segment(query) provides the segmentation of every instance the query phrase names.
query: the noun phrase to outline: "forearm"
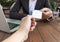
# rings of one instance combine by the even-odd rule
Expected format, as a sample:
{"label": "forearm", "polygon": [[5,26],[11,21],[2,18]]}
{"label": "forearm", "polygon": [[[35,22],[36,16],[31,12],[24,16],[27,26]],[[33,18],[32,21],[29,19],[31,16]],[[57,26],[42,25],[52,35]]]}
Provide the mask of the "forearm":
{"label": "forearm", "polygon": [[17,31],[12,35],[8,38],[1,42],[24,42],[24,38],[27,39],[25,37],[27,36],[29,31],[26,30],[22,28]]}

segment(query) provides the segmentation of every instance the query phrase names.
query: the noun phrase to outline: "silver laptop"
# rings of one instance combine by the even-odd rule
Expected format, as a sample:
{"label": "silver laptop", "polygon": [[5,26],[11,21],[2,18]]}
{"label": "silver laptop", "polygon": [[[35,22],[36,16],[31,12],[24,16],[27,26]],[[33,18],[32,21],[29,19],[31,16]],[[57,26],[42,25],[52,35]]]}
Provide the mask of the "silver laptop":
{"label": "silver laptop", "polygon": [[20,20],[17,20],[6,18],[1,7],[0,8],[0,30],[5,32],[10,33],[15,31],[19,28]]}

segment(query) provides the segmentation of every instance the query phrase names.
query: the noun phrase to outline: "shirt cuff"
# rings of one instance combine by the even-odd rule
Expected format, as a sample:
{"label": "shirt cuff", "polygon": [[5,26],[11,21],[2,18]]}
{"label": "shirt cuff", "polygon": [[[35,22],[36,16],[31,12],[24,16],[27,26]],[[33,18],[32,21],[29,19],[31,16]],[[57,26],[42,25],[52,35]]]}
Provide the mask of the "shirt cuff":
{"label": "shirt cuff", "polygon": [[53,17],[51,17],[46,20],[48,21],[52,21],[53,19]]}

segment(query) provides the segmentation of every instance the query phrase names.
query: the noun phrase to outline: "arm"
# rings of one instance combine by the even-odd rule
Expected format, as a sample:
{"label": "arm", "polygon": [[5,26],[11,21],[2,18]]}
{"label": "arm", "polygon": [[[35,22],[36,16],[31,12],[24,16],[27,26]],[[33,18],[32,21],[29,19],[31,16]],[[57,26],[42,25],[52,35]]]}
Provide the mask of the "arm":
{"label": "arm", "polygon": [[50,21],[54,19],[52,17],[53,15],[52,10],[48,8],[43,8],[42,10],[41,8],[42,14],[42,20],[46,21]]}
{"label": "arm", "polygon": [[[31,28],[32,29],[35,28],[36,24],[34,24],[35,23],[34,20],[31,20],[31,16],[24,17],[23,19],[21,20],[21,23],[20,23],[20,29],[17,30],[14,34],[10,36],[10,37],[1,42],[24,42],[28,38],[28,34]],[[33,22],[31,23],[31,22]],[[27,26],[29,26],[27,27]],[[33,24],[32,23],[33,23]],[[33,24],[34,24],[34,25]]]}
{"label": "arm", "polygon": [[12,35],[8,38],[1,42],[24,42],[25,38],[26,40],[28,36],[28,31],[23,29],[21,29],[17,31]]}
{"label": "arm", "polygon": [[49,21],[53,20],[52,16],[53,16],[50,4],[49,0],[45,0],[44,7],[46,8],[41,9],[41,10],[43,14],[43,19],[41,20],[45,21]]}
{"label": "arm", "polygon": [[22,4],[21,6],[21,1],[19,0],[17,0],[14,5],[10,11],[10,15],[9,13],[10,18],[16,19],[20,19],[26,16],[26,14],[19,14],[19,9],[20,11]]}
{"label": "arm", "polygon": [[[28,35],[30,29],[30,25],[31,25],[31,17],[26,17],[22,19],[20,24],[20,29],[18,29],[15,33],[5,40],[3,42],[23,42],[25,38],[26,39],[25,37]],[[27,26],[29,26],[27,27]],[[29,28],[28,28],[29,27]]]}

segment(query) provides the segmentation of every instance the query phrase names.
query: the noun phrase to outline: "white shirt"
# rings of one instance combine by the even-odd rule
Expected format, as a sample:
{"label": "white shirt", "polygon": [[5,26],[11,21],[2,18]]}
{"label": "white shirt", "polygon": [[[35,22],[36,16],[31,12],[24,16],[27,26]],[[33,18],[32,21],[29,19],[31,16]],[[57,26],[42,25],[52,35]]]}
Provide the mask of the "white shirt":
{"label": "white shirt", "polygon": [[[32,14],[32,12],[35,8],[37,0],[29,0],[29,14]],[[46,19],[49,21],[50,21],[50,19]],[[52,19],[51,18],[51,20],[52,20]]]}
{"label": "white shirt", "polygon": [[32,12],[35,8],[35,7],[37,0],[29,0],[29,14],[32,14]]}

